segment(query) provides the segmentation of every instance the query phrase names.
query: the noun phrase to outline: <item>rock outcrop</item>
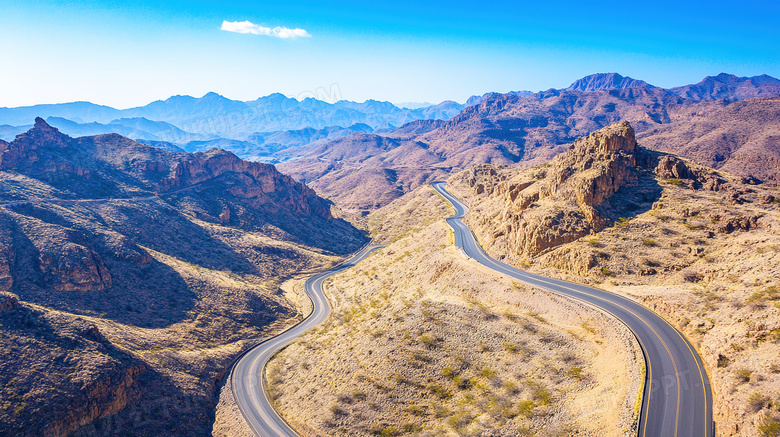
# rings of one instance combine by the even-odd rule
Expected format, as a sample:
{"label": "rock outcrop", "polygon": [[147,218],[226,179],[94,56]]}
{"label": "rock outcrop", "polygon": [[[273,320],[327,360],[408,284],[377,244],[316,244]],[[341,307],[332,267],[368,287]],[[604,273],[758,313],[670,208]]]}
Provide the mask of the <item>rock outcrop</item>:
{"label": "rock outcrop", "polygon": [[654,173],[659,177],[665,179],[675,179],[679,180],[680,185],[692,189],[702,189],[710,191],[721,191],[728,182],[713,171],[694,164],[688,164],[680,158],[670,155],[660,156]]}
{"label": "rock outcrop", "polygon": [[547,165],[502,180],[495,167],[488,165],[476,166],[466,180],[476,194],[486,194],[502,200],[506,204],[491,237],[506,239],[506,246],[522,256],[535,256],[549,249],[574,240],[604,227],[609,221],[601,212],[611,199],[635,175],[637,145],[632,127],[626,121],[599,130],[575,141],[566,152],[559,155]]}

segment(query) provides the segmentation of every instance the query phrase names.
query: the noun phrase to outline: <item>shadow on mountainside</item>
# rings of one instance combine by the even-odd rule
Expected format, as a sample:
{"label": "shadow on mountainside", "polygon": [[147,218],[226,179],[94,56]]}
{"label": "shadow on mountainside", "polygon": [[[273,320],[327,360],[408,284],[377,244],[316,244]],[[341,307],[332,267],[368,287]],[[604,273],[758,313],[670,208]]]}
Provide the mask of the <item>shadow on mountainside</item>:
{"label": "shadow on mountainside", "polygon": [[133,381],[134,376],[145,371],[145,364],[114,346],[103,336],[95,325],[79,318],[50,312],[46,313],[17,302],[15,298],[7,294],[0,293],[0,300],[6,303],[0,311],[0,344],[5,356],[0,374],[0,386],[4,387],[3,403],[9,402],[14,408],[0,407],[0,435],[36,436],[41,435],[66,435],[78,427],[77,418],[91,419],[110,412],[128,399],[137,399],[138,386]]}
{"label": "shadow on mountainside", "polygon": [[659,158],[665,154],[638,147],[636,155],[637,163],[635,170],[636,177],[628,180],[626,184],[612,196],[606,204],[596,208],[602,217],[616,223],[622,218],[632,218],[650,210],[655,202],[661,198],[662,188],[659,184],[654,173]]}

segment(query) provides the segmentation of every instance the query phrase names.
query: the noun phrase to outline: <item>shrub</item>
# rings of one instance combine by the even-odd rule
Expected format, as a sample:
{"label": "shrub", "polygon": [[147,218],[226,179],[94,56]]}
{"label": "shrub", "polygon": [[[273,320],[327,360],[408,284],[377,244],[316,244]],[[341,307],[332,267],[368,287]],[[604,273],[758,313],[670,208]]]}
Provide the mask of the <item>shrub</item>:
{"label": "shrub", "polygon": [[472,381],[467,378],[463,378],[457,375],[452,378],[452,382],[456,385],[455,386],[462,390],[466,390],[471,388],[473,385]]}
{"label": "shrub", "polygon": [[399,429],[394,426],[387,426],[381,430],[379,434],[384,437],[395,436],[399,434]]}
{"label": "shrub", "polygon": [[614,274],[610,269],[605,266],[601,268],[601,271],[602,275],[609,277],[614,275]]}
{"label": "shrub", "polygon": [[431,393],[435,395],[441,399],[448,399],[451,397],[451,393],[444,387],[440,385],[436,384],[429,384],[428,389]]}
{"label": "shrub", "polygon": [[738,369],[735,373],[735,379],[741,383],[745,383],[749,382],[753,373],[753,371],[752,370],[744,369]]}
{"label": "shrub", "polygon": [[769,301],[780,300],[780,289],[776,286],[771,286],[756,292],[751,295],[745,302],[749,304],[762,303],[765,301]]}
{"label": "shrub", "polygon": [[747,407],[747,411],[751,413],[755,413],[763,409],[766,404],[770,401],[769,397],[765,396],[759,392],[755,392],[749,396],[748,401]]}
{"label": "shrub", "polygon": [[533,392],[533,396],[534,400],[538,401],[542,405],[548,405],[552,400],[552,395],[543,387],[538,387]]}
{"label": "shrub", "polygon": [[644,246],[653,247],[657,246],[657,242],[654,239],[650,238],[646,238],[643,240],[643,244]]}
{"label": "shrub", "polygon": [[535,319],[539,322],[544,324],[548,323],[546,319],[537,313],[533,311],[528,311],[530,312],[525,313],[529,316]]}
{"label": "shrub", "polygon": [[567,372],[567,376],[577,379],[581,379],[582,377],[582,369],[583,368],[575,366],[571,366]]}
{"label": "shrub", "polygon": [[630,218],[624,217],[620,217],[615,223],[615,227],[618,228],[622,228],[628,226],[630,222]]}
{"label": "shrub", "polygon": [[451,379],[455,377],[456,373],[453,367],[447,366],[442,369],[442,374],[446,377]]}
{"label": "shrub", "polygon": [[488,367],[484,367],[481,371],[481,373],[480,373],[482,377],[489,378],[493,377],[497,374],[492,369]]}
{"label": "shrub", "polygon": [[676,186],[682,186],[683,184],[683,183],[680,179],[676,178],[670,178],[665,180],[666,183]]}
{"label": "shrub", "polygon": [[335,403],[329,407],[329,409],[334,416],[339,416],[344,415],[347,413],[336,403]]}
{"label": "shrub", "polygon": [[516,345],[510,342],[503,342],[502,345],[503,349],[508,352],[513,353],[517,352],[517,348]]}
{"label": "shrub", "polygon": [[511,381],[503,381],[502,383],[502,387],[511,393],[515,393],[518,391],[515,383]]}
{"label": "shrub", "polygon": [[420,416],[424,415],[424,409],[419,406],[415,404],[411,405],[405,409],[405,411],[411,414],[416,416]]}
{"label": "shrub", "polygon": [[592,247],[598,248],[603,247],[603,246],[596,237],[591,237],[593,238],[588,239],[587,244]]}
{"label": "shrub", "polygon": [[763,437],[776,437],[780,436],[780,423],[768,416],[764,416],[764,423],[758,426],[759,435]]}
{"label": "shrub", "polygon": [[409,422],[408,422],[401,424],[401,430],[405,433],[409,433],[418,432],[422,430],[422,427],[413,423]]}
{"label": "shrub", "polygon": [[530,415],[532,411],[535,407],[534,401],[530,400],[526,400],[524,401],[520,401],[517,406],[517,411],[519,416],[526,417]]}

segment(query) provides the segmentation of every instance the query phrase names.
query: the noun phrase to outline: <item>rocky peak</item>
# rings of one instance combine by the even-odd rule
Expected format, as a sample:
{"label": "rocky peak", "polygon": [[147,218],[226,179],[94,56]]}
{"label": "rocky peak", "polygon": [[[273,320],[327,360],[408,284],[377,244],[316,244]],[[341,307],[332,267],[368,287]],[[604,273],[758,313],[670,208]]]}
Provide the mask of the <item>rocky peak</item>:
{"label": "rocky peak", "polygon": [[50,125],[41,117],[36,117],[34,127],[27,132],[19,136],[18,139],[27,139],[39,143],[44,142],[48,145],[52,145],[62,147],[67,147],[70,141],[70,137],[62,133],[56,128]]}
{"label": "rocky peak", "polygon": [[518,173],[508,170],[504,171],[489,165],[476,166],[466,181],[477,195],[487,195],[505,203],[500,220],[504,227],[499,226],[492,237],[504,239],[521,256],[535,256],[561,244],[573,241],[606,226],[610,220],[604,213],[611,208],[610,201],[614,195],[636,177],[636,153],[638,149],[633,128],[628,122],[621,122],[603,128],[575,141],[569,149],[545,165]]}
{"label": "rocky peak", "polygon": [[567,90],[586,91],[592,91],[618,89],[623,89],[635,87],[654,87],[644,81],[622,76],[617,73],[598,73],[580,78],[567,88]]}
{"label": "rocky peak", "polygon": [[0,142],[0,170],[7,170],[12,169],[19,163],[24,164],[38,160],[37,149],[42,148],[56,149],[65,148],[70,144],[71,138],[63,134],[58,130],[47,123],[42,118],[38,117],[35,120],[35,126],[25,133],[18,135],[14,141],[10,143]]}
{"label": "rocky peak", "polygon": [[[234,179],[228,194],[254,204],[258,208],[272,204],[298,214],[315,216],[326,219],[332,218],[328,202],[318,197],[312,189],[279,172],[273,165],[242,160],[232,153],[218,149],[213,149],[208,151],[188,155],[187,159],[176,163],[171,170],[169,176],[160,182],[160,192],[172,193],[203,185],[207,180],[213,183]],[[232,213],[223,211],[219,214],[225,220],[231,217]]]}
{"label": "rocky peak", "polygon": [[572,147],[582,153],[595,154],[612,154],[622,152],[633,154],[635,152],[637,144],[634,130],[626,120],[601,129],[590,134],[575,141]]}

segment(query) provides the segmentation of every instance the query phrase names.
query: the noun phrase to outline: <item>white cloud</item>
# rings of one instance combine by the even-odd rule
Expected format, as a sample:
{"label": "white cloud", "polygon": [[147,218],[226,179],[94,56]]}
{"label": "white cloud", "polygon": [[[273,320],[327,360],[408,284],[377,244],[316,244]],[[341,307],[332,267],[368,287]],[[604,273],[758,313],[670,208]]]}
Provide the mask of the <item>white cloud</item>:
{"label": "white cloud", "polygon": [[309,37],[311,36],[306,30],[298,28],[292,29],[285,27],[274,27],[276,28],[265,27],[246,21],[241,22],[235,21],[236,22],[223,21],[221,30],[238,33],[270,36],[278,38],[288,38]]}

